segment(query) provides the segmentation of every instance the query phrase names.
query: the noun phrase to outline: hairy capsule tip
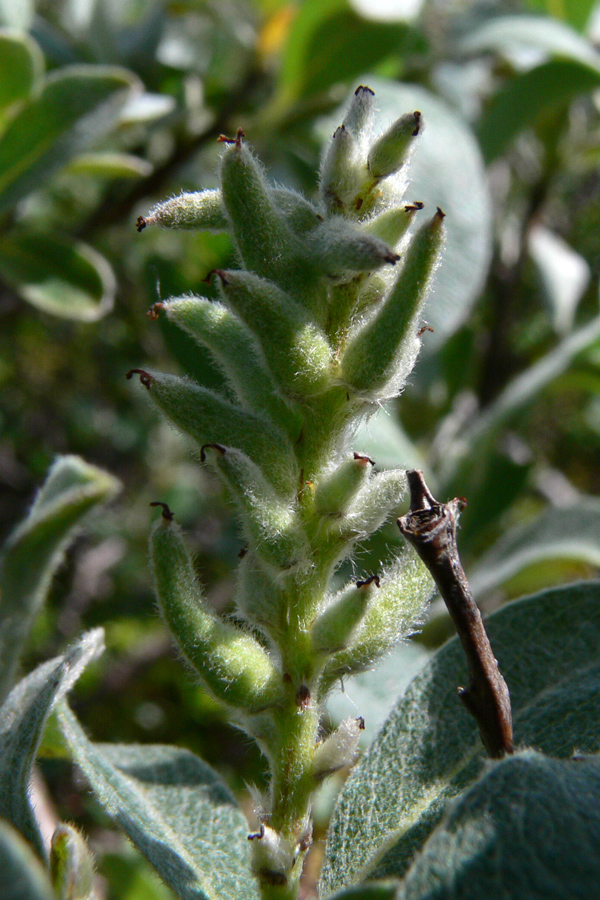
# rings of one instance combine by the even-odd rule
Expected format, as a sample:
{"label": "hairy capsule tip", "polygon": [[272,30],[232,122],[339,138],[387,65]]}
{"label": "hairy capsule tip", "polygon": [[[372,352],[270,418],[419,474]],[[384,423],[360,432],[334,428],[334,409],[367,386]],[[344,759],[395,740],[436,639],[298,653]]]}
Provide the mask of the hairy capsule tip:
{"label": "hairy capsule tip", "polygon": [[366,579],[356,582],[356,587],[359,588],[370,585],[375,582],[376,587],[380,589],[380,579],[378,575],[372,575]]}
{"label": "hairy capsule tip", "polygon": [[149,503],[150,507],[162,507],[162,518],[166,521],[173,521],[174,516],[169,506],[164,502],[158,501],[154,501]]}
{"label": "hairy capsule tip", "polygon": [[147,221],[143,216],[139,216],[136,221],[136,228],[138,233],[141,233],[147,226]]}
{"label": "hairy capsule tip", "polygon": [[359,452],[354,452],[353,455],[354,460],[361,461],[361,462],[370,463],[373,467],[377,463],[369,457],[363,454],[357,453]]}
{"label": "hairy capsule tip", "polygon": [[134,374],[138,374],[140,378],[140,383],[148,389],[151,387],[153,380],[152,376],[144,370],[135,368],[126,373],[126,377],[129,381],[133,376]]}
{"label": "hairy capsule tip", "polygon": [[210,448],[215,449],[224,456],[226,453],[226,448],[221,445],[217,443],[207,443],[202,446],[200,452],[201,462],[206,462],[206,450]]}

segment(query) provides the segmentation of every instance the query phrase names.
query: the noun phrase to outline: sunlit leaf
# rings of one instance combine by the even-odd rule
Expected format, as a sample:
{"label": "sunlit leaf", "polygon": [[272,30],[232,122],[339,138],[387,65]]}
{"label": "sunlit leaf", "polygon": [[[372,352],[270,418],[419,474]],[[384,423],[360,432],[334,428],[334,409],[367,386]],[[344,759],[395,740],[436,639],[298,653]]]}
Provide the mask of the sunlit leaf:
{"label": "sunlit leaf", "polygon": [[124,829],[130,838],[181,900],[258,900],[257,888],[251,872],[246,820],[232,795],[215,772],[189,751],[168,746],[92,744],[86,737],[72,712],[63,703],[58,717],[74,757],[84,772],[102,806]]}
{"label": "sunlit leaf", "polygon": [[16,685],[0,708],[0,816],[9,820],[36,848],[40,855],[44,856],[44,848],[32,805],[29,791],[32,766],[45,724],[54,705],[73,685],[87,665],[101,654],[104,645],[102,629],[96,629],[87,633],[62,656],[41,665]]}
{"label": "sunlit leaf", "polygon": [[[452,799],[482,774],[483,754],[476,724],[457,698],[456,689],[468,679],[466,661],[457,637],[445,645],[410,685],[365,756],[351,774],[341,794],[330,826],[322,883],[323,895],[370,877],[402,877]],[[486,620],[490,641],[511,692],[516,746],[530,746],[557,757],[568,758],[576,751],[593,752],[600,742],[600,719],[596,713],[600,699],[600,583],[582,583],[542,593],[506,606]]]}
{"label": "sunlit leaf", "polygon": [[40,187],[52,174],[93,143],[114,124],[122,106],[132,91],[141,89],[139,83],[133,75],[125,70],[110,67],[81,65],[61,68],[49,76],[39,96],[29,100],[7,127],[0,139],[0,210],[10,207],[32,190]]}
{"label": "sunlit leaf", "polygon": [[9,538],[0,560],[0,657],[2,661],[0,672],[0,701],[6,696],[12,683],[21,652],[35,618],[44,600],[53,576],[84,517],[95,507],[113,498],[119,489],[118,481],[102,470],[87,464],[77,457],[60,457],[53,466],[26,519]]}

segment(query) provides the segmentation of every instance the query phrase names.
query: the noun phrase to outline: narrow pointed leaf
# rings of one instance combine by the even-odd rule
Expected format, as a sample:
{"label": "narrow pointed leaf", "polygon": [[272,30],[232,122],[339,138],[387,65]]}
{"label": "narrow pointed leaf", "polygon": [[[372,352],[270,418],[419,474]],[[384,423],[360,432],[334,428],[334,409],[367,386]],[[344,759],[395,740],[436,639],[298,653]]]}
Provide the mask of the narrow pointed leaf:
{"label": "narrow pointed leaf", "polygon": [[182,900],[256,900],[258,895],[251,871],[246,821],[234,798],[214,771],[189,751],[161,745],[121,745],[93,744],[86,737],[72,712],[62,703],[60,710],[60,722],[75,759],[83,770],[102,806],[124,829],[137,847],[153,865],[163,879]]}
{"label": "narrow pointed leaf", "polygon": [[582,759],[558,760],[527,750],[497,764],[453,805],[447,819],[433,834],[408,874],[397,896],[398,900],[475,900],[491,895],[508,900],[521,900],[526,897],[562,899],[595,896],[600,882],[600,760],[597,756]]}
{"label": "narrow pointed leaf", "polygon": [[[483,754],[475,723],[456,697],[456,687],[467,682],[468,674],[458,638],[454,638],[434,656],[401,698],[369,750],[345,784],[331,823],[322,881],[322,895],[370,877],[402,876],[445,810],[449,801],[482,774]],[[596,713],[600,699],[600,583],[584,583],[544,592],[511,604],[489,618],[487,627],[493,649],[511,693],[516,746],[531,746],[553,756],[569,758],[575,750],[590,752],[597,748],[600,738],[600,721]]]}
{"label": "narrow pointed leaf", "polygon": [[43,664],[18,683],[0,709],[0,816],[9,820],[33,845],[40,855],[44,856],[44,848],[29,797],[29,785],[32,767],[45,724],[54,705],[72,686],[86,666],[103,651],[103,629],[96,629],[87,633],[63,655]]}
{"label": "narrow pointed leaf", "polygon": [[4,821],[0,821],[0,896],[5,900],[57,900],[46,871],[27,843],[17,831]]}
{"label": "narrow pointed leaf", "polygon": [[20,655],[36,615],[44,600],[54,574],[63,557],[64,552],[85,515],[96,506],[113,498],[120,486],[113,477],[73,456],[59,458],[53,467],[27,518],[8,540],[0,562],[0,657],[2,661],[0,672],[0,701],[6,696],[12,683]]}

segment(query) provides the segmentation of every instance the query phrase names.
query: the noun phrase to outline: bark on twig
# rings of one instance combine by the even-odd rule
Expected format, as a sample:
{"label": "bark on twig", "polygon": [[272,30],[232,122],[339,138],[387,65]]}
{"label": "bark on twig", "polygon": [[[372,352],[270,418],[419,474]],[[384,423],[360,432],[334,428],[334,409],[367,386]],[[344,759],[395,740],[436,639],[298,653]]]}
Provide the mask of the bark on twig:
{"label": "bark on twig", "polygon": [[413,470],[407,473],[411,499],[411,512],[397,520],[402,534],[413,546],[429,570],[450,613],[466,655],[471,679],[469,685],[458,689],[459,695],[467,709],[476,719],[484,746],[491,757],[499,758],[513,751],[512,719],[509,692],[505,681],[500,672],[484,627],[480,612],[475,602],[459,558],[456,541],[456,527],[460,512],[464,508],[465,500],[455,499],[444,505],[436,501],[427,487],[421,471]]}

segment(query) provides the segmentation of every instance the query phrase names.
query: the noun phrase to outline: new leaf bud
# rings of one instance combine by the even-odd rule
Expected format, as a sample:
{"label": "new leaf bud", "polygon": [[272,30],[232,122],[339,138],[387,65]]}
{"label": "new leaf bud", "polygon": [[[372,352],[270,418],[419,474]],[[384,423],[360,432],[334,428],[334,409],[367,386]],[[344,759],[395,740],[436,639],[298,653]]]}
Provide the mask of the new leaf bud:
{"label": "new leaf bud", "polygon": [[285,502],[280,499],[265,479],[260,469],[242,452],[234,448],[227,448],[220,445],[208,445],[202,448],[202,459],[210,463],[230,490],[242,514],[245,529],[255,551],[269,564],[279,571],[287,571],[306,562],[309,552],[308,541],[300,526],[295,502]]}
{"label": "new leaf bud", "polygon": [[387,177],[400,169],[405,162],[414,143],[414,139],[419,133],[421,129],[421,114],[418,110],[414,112],[401,116],[388,130],[375,141],[368,155],[368,168],[372,176],[377,179]]}
{"label": "new leaf bud", "polygon": [[150,549],[159,609],[180,650],[196,671],[206,687],[216,698],[242,710],[254,712],[277,704],[283,695],[281,678],[267,652],[256,639],[237,626],[225,622],[219,618],[206,603],[195,576],[194,568],[179,527],[170,519],[163,517],[155,526],[151,534]]}
{"label": "new leaf bud", "polygon": [[354,631],[364,616],[374,591],[378,590],[375,583],[380,579],[374,579],[360,583],[342,591],[321,614],[314,623],[311,630],[313,645],[317,652],[328,653],[336,652],[346,647]]}
{"label": "new leaf bud", "polygon": [[373,463],[368,457],[355,453],[352,458],[346,460],[334,470],[320,480],[316,487],[314,499],[316,512],[323,516],[332,517],[340,517],[346,512],[350,503],[368,478],[370,469]]}
{"label": "new leaf bud", "polygon": [[375,314],[355,335],[347,347],[342,362],[342,376],[348,385],[365,397],[381,399],[381,392],[387,390],[397,393],[400,387],[396,382],[399,373],[405,377],[406,359],[413,360],[419,345],[419,340],[416,334],[420,316],[431,287],[432,276],[439,258],[444,236],[443,221],[444,215],[439,209],[435,216],[418,230],[410,242],[401,271],[389,294]]}
{"label": "new leaf bud", "polygon": [[76,829],[66,823],[62,823],[57,826],[52,836],[49,863],[51,881],[58,900],[92,900],[94,888],[94,865],[92,855],[85,841]]}
{"label": "new leaf bud", "polygon": [[314,777],[318,781],[346,766],[352,765],[356,761],[361,732],[364,731],[365,724],[363,717],[352,717],[343,721],[334,732],[330,735],[320,744],[316,748],[313,761],[313,769]]}

